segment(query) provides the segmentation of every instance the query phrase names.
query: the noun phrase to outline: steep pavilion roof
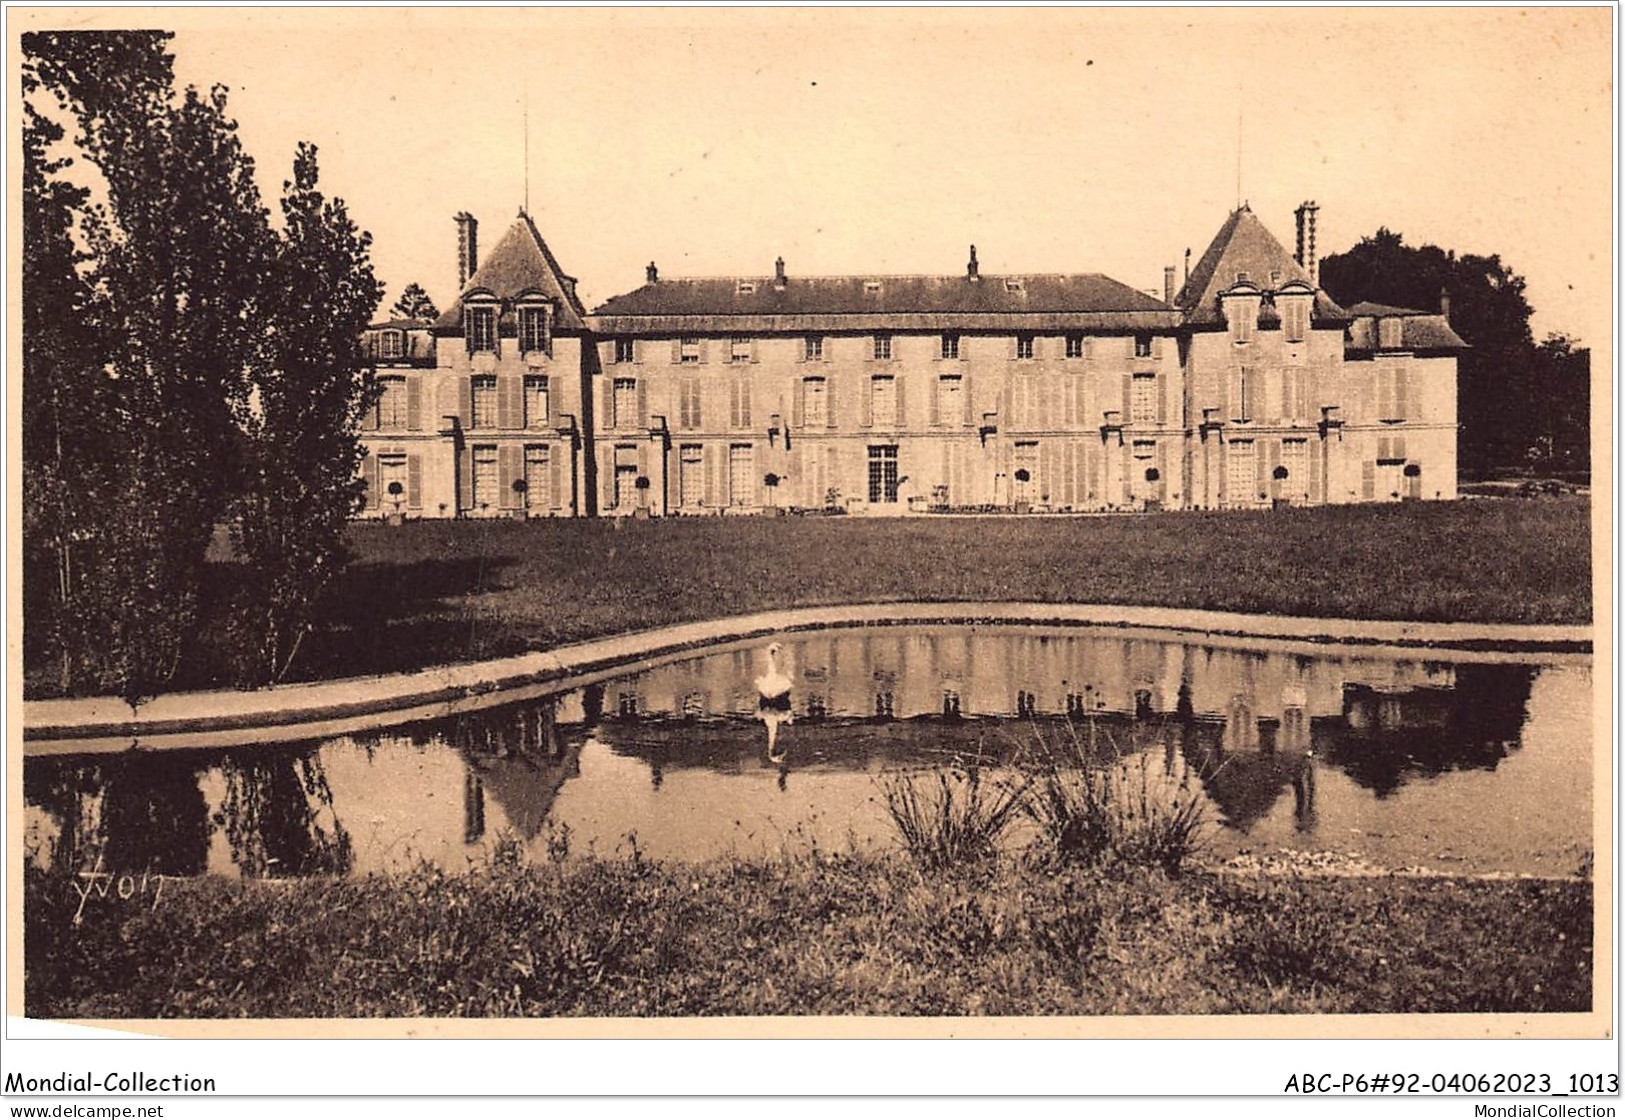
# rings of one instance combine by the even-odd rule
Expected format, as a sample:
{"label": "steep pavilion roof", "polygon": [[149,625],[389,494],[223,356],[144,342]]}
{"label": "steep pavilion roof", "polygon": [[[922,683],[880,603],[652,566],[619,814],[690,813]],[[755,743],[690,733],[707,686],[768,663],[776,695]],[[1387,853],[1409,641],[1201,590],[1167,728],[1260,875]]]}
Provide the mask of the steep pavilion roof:
{"label": "steep pavilion roof", "polygon": [[505,301],[527,292],[538,292],[555,302],[554,330],[582,330],[585,310],[575,291],[576,279],[564,273],[529,215],[522,211],[487,256],[480,262],[457,299],[433,324],[437,331],[461,331],[463,327],[463,298],[471,292],[482,289]]}
{"label": "steep pavilion roof", "polygon": [[1187,322],[1196,325],[1223,323],[1217,296],[1236,285],[1241,275],[1261,291],[1272,292],[1294,281],[1315,290],[1315,317],[1324,320],[1347,321],[1350,315],[1318,289],[1306,271],[1245,204],[1229,215],[1176,297],[1175,304],[1186,312]]}

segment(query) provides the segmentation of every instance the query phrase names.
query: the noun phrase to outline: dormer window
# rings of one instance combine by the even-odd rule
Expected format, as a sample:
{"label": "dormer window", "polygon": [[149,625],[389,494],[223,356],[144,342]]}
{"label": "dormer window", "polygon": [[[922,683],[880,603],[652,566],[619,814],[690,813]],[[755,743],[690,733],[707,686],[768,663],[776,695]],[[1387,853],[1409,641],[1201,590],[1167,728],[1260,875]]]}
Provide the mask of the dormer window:
{"label": "dormer window", "polygon": [[754,281],[742,281],[737,282],[736,293],[742,295],[749,295],[756,293],[756,285]]}
{"label": "dormer window", "polygon": [[550,349],[550,308],[545,305],[524,305],[518,309],[520,350],[525,354],[548,353]]}
{"label": "dormer window", "polygon": [[1023,291],[1023,281],[1019,278],[1007,278],[1005,281],[1005,288],[1008,293],[1018,293]]}
{"label": "dormer window", "polygon": [[483,304],[465,307],[465,339],[468,351],[472,353],[497,351],[497,307],[491,304]]}
{"label": "dormer window", "polygon": [[1286,341],[1291,343],[1302,342],[1307,335],[1310,316],[1310,298],[1302,296],[1278,298],[1277,305]]}
{"label": "dormer window", "polygon": [[864,282],[864,290],[866,294],[874,295],[880,293],[882,285],[878,280],[870,280]]}
{"label": "dormer window", "polygon": [[1396,317],[1386,317],[1379,320],[1379,345],[1382,350],[1397,350],[1403,348],[1403,319]]}

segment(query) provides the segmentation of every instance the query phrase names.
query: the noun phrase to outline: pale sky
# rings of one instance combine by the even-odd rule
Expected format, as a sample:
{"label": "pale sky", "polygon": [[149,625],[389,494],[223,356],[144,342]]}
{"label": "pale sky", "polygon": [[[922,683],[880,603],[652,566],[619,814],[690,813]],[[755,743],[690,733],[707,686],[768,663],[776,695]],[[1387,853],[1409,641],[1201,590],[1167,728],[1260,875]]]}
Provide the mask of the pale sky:
{"label": "pale sky", "polygon": [[1611,10],[1603,9],[1290,9],[776,10],[168,10],[124,24],[178,27],[177,69],[184,82],[222,82],[272,203],[300,138],[320,146],[323,183],[375,237],[374,261],[391,303],[409,280],[419,280],[443,308],[455,296],[455,212],[469,209],[480,221],[481,250],[492,248],[525,200],[525,100],[529,87],[530,211],[589,307],[640,284],[650,259],[667,275],[766,274],[781,253],[791,274],[959,272],[974,241],[985,272],[1103,272],[1139,288],[1161,288],[1162,267],[1202,251],[1237,200],[1238,136],[1242,197],[1290,249],[1295,206],[1309,197],[1320,202],[1320,252],[1340,252],[1381,226],[1461,252],[1496,253],[1528,279],[1536,336],[1560,330],[1605,349],[1611,314]]}

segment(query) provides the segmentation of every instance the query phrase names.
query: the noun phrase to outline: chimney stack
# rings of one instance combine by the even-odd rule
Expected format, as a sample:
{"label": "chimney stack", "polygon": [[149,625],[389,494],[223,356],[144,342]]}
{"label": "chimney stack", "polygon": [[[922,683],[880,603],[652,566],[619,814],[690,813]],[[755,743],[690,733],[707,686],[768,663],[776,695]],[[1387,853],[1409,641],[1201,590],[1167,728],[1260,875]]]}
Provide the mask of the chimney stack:
{"label": "chimney stack", "polygon": [[1187,247],[1184,253],[1184,284],[1188,286],[1190,278],[1190,270],[1192,251],[1190,247]]}
{"label": "chimney stack", "polygon": [[1307,200],[1295,212],[1296,219],[1297,241],[1295,260],[1308,274],[1311,282],[1317,289],[1319,285],[1316,247],[1316,228],[1318,205],[1314,200]]}
{"label": "chimney stack", "polygon": [[1176,268],[1172,266],[1164,266],[1164,302],[1169,305],[1173,305],[1175,296],[1175,282]]}
{"label": "chimney stack", "polygon": [[654,284],[658,282],[658,271],[655,263],[652,260],[646,267],[646,283],[650,284]]}
{"label": "chimney stack", "polygon": [[979,280],[979,264],[977,258],[976,246],[972,244],[969,251],[969,258],[967,266],[967,275],[970,280]]}
{"label": "chimney stack", "polygon": [[787,282],[786,273],[786,265],[783,257],[779,256],[776,260],[775,265],[775,288],[782,291],[786,286]]}
{"label": "chimney stack", "polygon": [[469,213],[465,211],[457,214],[455,220],[458,226],[458,288],[459,292],[463,289],[476,271],[477,263],[477,220]]}
{"label": "chimney stack", "polygon": [[1441,288],[1439,303],[1441,317],[1442,315],[1447,321],[1450,313],[1450,296],[1447,288]]}

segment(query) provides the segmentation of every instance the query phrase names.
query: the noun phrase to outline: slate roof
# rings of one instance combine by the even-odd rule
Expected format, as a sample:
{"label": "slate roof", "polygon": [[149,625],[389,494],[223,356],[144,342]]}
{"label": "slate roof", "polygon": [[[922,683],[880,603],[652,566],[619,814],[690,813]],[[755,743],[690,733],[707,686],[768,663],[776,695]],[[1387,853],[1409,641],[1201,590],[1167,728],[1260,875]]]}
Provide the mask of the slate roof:
{"label": "slate roof", "polygon": [[1178,314],[1164,302],[1101,274],[1040,274],[1024,276],[911,275],[787,277],[781,286],[770,276],[664,278],[610,299],[592,312],[593,324],[611,334],[663,329],[720,330],[1008,329],[1012,327],[1103,329],[1152,329],[1175,326]]}
{"label": "slate roof", "polygon": [[[1245,273],[1248,281],[1267,294],[1295,280],[1312,288],[1316,287],[1307,272],[1244,204],[1227,218],[1175,298],[1175,304],[1186,312],[1187,322],[1196,325],[1222,324],[1217,295],[1237,284],[1238,274]],[[1314,317],[1320,321],[1347,322],[1349,314],[1318,289],[1315,294]]]}
{"label": "slate roof", "polygon": [[460,333],[463,329],[463,295],[474,289],[486,289],[505,301],[527,291],[539,291],[555,302],[554,330],[583,330],[585,310],[575,291],[576,279],[564,273],[528,214],[521,210],[518,217],[493,248],[477,266],[458,298],[434,323],[435,331]]}
{"label": "slate roof", "polygon": [[1443,314],[1423,312],[1370,303],[1360,303],[1349,309],[1356,317],[1347,329],[1346,350],[1353,352],[1373,352],[1380,349],[1378,319],[1398,317],[1402,320],[1402,349],[1415,352],[1457,350],[1471,348],[1451,327]]}

